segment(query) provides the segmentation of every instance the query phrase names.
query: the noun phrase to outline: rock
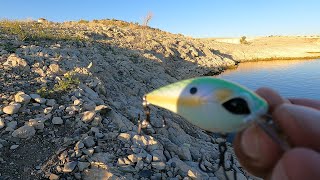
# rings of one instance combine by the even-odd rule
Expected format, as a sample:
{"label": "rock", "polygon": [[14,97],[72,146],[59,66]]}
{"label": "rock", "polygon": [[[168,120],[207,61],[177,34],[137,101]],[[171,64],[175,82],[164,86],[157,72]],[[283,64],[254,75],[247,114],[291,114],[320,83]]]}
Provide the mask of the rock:
{"label": "rock", "polygon": [[155,150],[151,152],[152,158],[152,160],[156,162],[157,161],[164,161],[165,163],[166,159],[166,158],[163,153],[163,150]]}
{"label": "rock", "polygon": [[54,107],[49,107],[45,108],[43,112],[46,114],[48,114],[52,112],[53,108]]}
{"label": "rock", "polygon": [[95,107],[95,111],[98,112],[100,112],[101,115],[105,115],[112,110],[111,108],[105,105],[99,105]]}
{"label": "rock", "polygon": [[15,54],[11,54],[7,59],[7,61],[3,63],[4,66],[8,66],[12,68],[12,67],[16,67],[20,69],[25,71],[29,71],[30,70],[30,66],[28,65],[27,61],[19,57]]}
{"label": "rock", "polygon": [[21,106],[21,104],[17,103],[13,103],[13,104],[6,106],[3,108],[3,112],[10,115],[15,114],[18,112]]}
{"label": "rock", "polygon": [[90,123],[94,118],[96,114],[95,111],[87,111],[85,112],[84,112],[82,117],[82,121],[86,123]]}
{"label": "rock", "polygon": [[63,172],[65,173],[69,173],[73,171],[77,165],[77,162],[76,161],[73,161],[69,162],[64,165]]}
{"label": "rock", "polygon": [[0,129],[1,129],[5,127],[5,123],[4,119],[0,118]]}
{"label": "rock", "polygon": [[165,163],[160,161],[161,162],[153,162],[151,163],[152,167],[158,170],[162,170],[165,169],[166,165]]}
{"label": "rock", "polygon": [[58,175],[51,173],[49,177],[49,180],[59,180],[60,177]]}
{"label": "rock", "polygon": [[45,104],[46,103],[46,99],[44,98],[38,97],[40,98],[34,98],[35,101],[41,104]]}
{"label": "rock", "polygon": [[25,125],[19,128],[14,131],[13,131],[12,135],[13,137],[24,138],[29,138],[33,136],[33,134],[34,136],[36,132],[34,127]]}
{"label": "rock", "polygon": [[33,99],[41,98],[42,97],[38,94],[30,94],[30,97]]}
{"label": "rock", "polygon": [[92,101],[88,102],[87,102],[83,104],[83,108],[86,110],[90,111],[95,110],[96,104]]}
{"label": "rock", "polygon": [[18,145],[12,145],[10,148],[10,150],[13,150],[18,148],[20,146]]}
{"label": "rock", "polygon": [[17,123],[17,121],[12,121],[7,123],[7,127],[9,127],[13,129],[16,129]]}
{"label": "rock", "polygon": [[90,157],[91,156],[93,155],[94,151],[94,149],[93,148],[89,148],[87,149],[83,149],[82,152]]}
{"label": "rock", "polygon": [[142,157],[136,154],[131,154],[126,157],[132,162],[135,163],[139,160],[142,160]]}
{"label": "rock", "polygon": [[43,130],[44,128],[44,123],[36,119],[30,119],[29,121],[24,124],[30,126],[31,126],[38,130]]}
{"label": "rock", "polygon": [[81,171],[82,173],[82,171],[90,166],[90,163],[88,162],[78,162],[77,167],[78,165],[79,171]]}
{"label": "rock", "polygon": [[82,176],[83,180],[98,180],[107,179],[114,180],[119,178],[113,174],[109,171],[105,170],[107,169],[97,168],[92,168],[90,169],[85,169],[82,174]]}
{"label": "rock", "polygon": [[121,133],[118,135],[118,139],[121,141],[126,142],[130,142],[131,136],[129,133]]}
{"label": "rock", "polygon": [[50,71],[55,74],[62,74],[63,72],[60,68],[58,64],[50,64],[49,67]]}
{"label": "rock", "polygon": [[82,105],[82,101],[78,99],[74,100],[73,104],[76,106],[78,106]]}
{"label": "rock", "polygon": [[79,173],[74,173],[74,175],[75,179],[79,179],[80,180],[81,178],[81,173],[77,172]]}
{"label": "rock", "polygon": [[29,103],[31,99],[31,97],[23,92],[19,92],[13,97],[15,98],[15,102],[25,104]]}
{"label": "rock", "polygon": [[83,141],[84,145],[89,148],[89,147],[93,147],[95,144],[94,138],[92,136],[88,136],[84,138]]}
{"label": "rock", "polygon": [[80,149],[84,148],[84,143],[82,141],[78,141],[75,145],[75,149]]}
{"label": "rock", "polygon": [[181,176],[187,176],[193,179],[204,179],[208,178],[208,175],[199,171],[196,169],[186,164],[186,163],[175,157],[168,161],[168,164],[170,164],[174,163],[176,167],[177,168],[178,168]]}
{"label": "rock", "polygon": [[142,160],[138,160],[136,165],[135,168],[137,170],[139,170],[143,168],[144,166],[144,162]]}
{"label": "rock", "polygon": [[123,166],[119,166],[118,169],[119,170],[126,173],[135,173],[137,170],[130,165],[121,165]]}
{"label": "rock", "polygon": [[52,119],[52,123],[56,125],[60,125],[63,124],[63,121],[61,117],[53,117]]}
{"label": "rock", "polygon": [[153,174],[154,173],[150,170],[143,170],[139,172],[139,175],[142,177],[146,178],[150,178]]}
{"label": "rock", "polygon": [[46,102],[47,107],[48,106],[51,106],[52,107],[56,105],[56,103],[55,99],[48,99]]}
{"label": "rock", "polygon": [[146,163],[149,163],[147,164],[151,163],[152,159],[152,156],[149,154],[147,154],[145,161],[146,159]]}

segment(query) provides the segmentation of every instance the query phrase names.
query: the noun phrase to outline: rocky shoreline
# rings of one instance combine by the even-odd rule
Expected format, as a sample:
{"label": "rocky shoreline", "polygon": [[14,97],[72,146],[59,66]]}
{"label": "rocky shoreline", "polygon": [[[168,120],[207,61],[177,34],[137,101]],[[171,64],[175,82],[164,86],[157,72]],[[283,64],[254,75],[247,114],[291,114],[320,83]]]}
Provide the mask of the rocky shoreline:
{"label": "rocky shoreline", "polygon": [[[218,169],[219,156],[218,143],[222,141],[187,123],[177,115],[151,106],[151,123],[143,134],[138,133],[137,121],[139,113],[143,119],[142,96],[151,90],[176,81],[190,77],[219,74],[225,69],[244,61],[239,54],[251,45],[241,45],[237,48],[229,44],[206,40],[194,39],[120,21],[102,20],[91,22],[68,22],[64,23],[40,22],[23,22],[1,21],[0,27],[0,179],[147,179],[224,179],[223,169]],[[235,172],[237,179],[256,179],[245,172],[237,161],[232,164],[232,157],[236,159],[231,144],[228,144],[228,150],[225,156],[225,164],[234,168],[226,173],[231,178]],[[202,160],[201,168],[212,172],[204,172],[199,169],[199,160]],[[320,50],[310,48],[310,52],[317,52],[313,56]]]}

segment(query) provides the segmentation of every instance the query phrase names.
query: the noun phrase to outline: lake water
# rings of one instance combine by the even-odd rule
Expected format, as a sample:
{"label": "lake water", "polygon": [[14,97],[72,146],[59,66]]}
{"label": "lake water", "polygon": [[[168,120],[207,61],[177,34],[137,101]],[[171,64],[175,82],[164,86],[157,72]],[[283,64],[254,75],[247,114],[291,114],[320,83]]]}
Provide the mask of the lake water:
{"label": "lake water", "polygon": [[236,82],[245,86],[250,89],[255,90],[261,87],[269,87],[274,89],[279,92],[282,96],[287,97],[296,97],[305,98],[320,99],[320,59],[315,60],[288,60],[266,61],[252,62],[240,63],[238,68],[229,70],[227,70],[217,77]]}

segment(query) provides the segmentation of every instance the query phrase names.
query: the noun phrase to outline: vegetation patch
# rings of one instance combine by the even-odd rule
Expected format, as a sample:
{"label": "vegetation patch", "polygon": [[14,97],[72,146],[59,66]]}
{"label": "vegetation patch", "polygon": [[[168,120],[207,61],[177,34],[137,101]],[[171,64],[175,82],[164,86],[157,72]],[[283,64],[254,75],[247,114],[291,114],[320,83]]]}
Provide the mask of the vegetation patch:
{"label": "vegetation patch", "polygon": [[56,83],[52,88],[44,87],[42,87],[36,91],[42,97],[48,98],[52,98],[56,96],[58,96],[71,90],[75,88],[80,84],[80,80],[78,78],[77,79],[73,73],[66,73],[63,78]]}

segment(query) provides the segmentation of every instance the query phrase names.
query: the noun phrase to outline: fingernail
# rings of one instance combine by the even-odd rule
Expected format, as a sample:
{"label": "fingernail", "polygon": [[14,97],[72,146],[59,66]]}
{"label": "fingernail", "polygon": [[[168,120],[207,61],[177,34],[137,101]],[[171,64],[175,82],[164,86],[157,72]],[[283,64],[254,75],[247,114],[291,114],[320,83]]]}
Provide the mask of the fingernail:
{"label": "fingernail", "polygon": [[241,139],[241,147],[244,153],[249,157],[253,159],[258,159],[260,155],[259,153],[261,152],[260,149],[259,137],[257,135],[257,129],[256,125],[252,125],[243,132]]}
{"label": "fingernail", "polygon": [[289,179],[286,173],[286,171],[282,163],[280,163],[282,162],[278,163],[275,167],[271,176],[271,180],[287,180]]}

